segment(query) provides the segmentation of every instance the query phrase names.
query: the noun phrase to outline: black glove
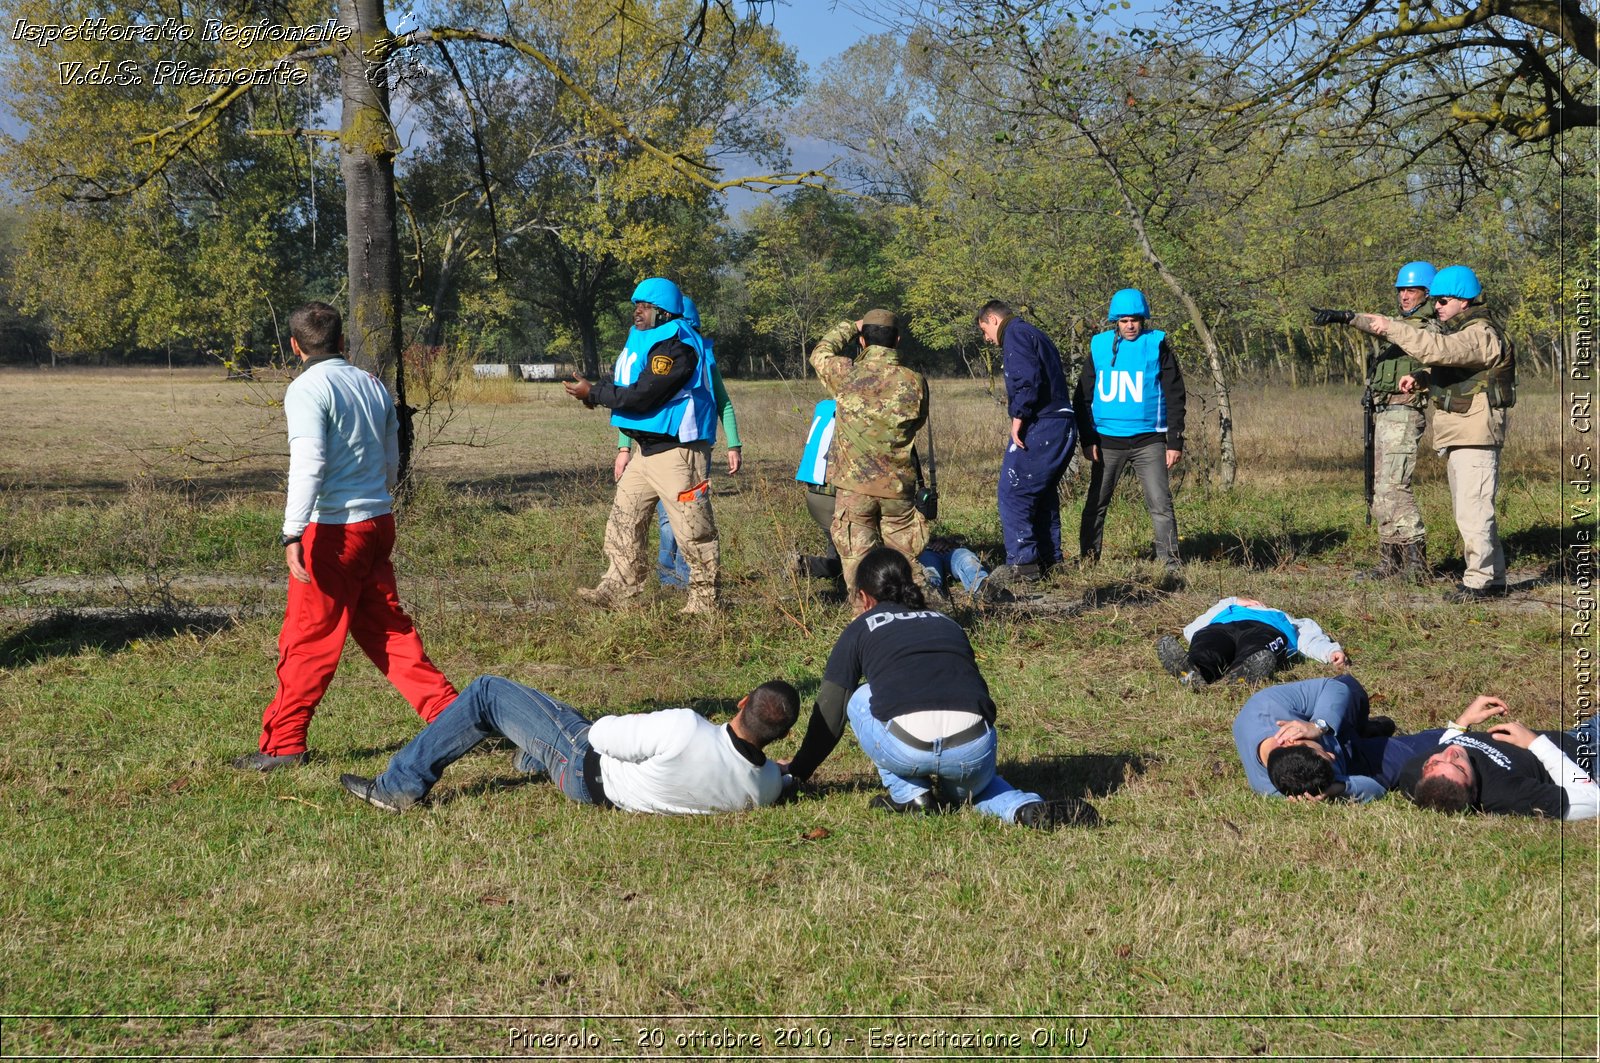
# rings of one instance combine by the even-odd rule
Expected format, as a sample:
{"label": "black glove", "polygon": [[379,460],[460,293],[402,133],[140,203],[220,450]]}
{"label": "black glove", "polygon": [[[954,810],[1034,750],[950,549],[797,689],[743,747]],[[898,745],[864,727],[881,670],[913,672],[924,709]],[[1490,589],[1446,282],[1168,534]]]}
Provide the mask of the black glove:
{"label": "black glove", "polygon": [[1354,311],[1342,310],[1323,309],[1314,307],[1310,307],[1314,315],[1313,324],[1320,326],[1325,326],[1333,324],[1348,324],[1352,322],[1355,315]]}

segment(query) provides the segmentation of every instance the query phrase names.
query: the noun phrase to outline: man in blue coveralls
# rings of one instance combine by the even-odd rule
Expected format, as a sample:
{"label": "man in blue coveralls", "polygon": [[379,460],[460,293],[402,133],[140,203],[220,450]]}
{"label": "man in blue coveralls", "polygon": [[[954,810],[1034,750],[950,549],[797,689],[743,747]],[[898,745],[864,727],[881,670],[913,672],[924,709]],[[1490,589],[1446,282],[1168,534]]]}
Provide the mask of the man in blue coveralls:
{"label": "man in blue coveralls", "polygon": [[1059,485],[1071,459],[1077,432],[1070,394],[1058,349],[1040,329],[1014,315],[1010,305],[994,299],[979,309],[976,322],[985,341],[1001,348],[1011,430],[1002,463],[998,489],[999,514],[1004,540],[1007,570],[993,574],[1000,580],[1036,581],[1053,565],[1061,561]]}

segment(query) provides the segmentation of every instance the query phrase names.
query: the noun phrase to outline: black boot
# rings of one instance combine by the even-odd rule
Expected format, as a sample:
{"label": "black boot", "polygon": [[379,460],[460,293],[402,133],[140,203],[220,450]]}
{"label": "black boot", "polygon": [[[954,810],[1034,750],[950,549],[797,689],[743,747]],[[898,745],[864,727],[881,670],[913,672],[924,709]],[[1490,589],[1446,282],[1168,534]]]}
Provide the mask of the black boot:
{"label": "black boot", "polygon": [[1405,579],[1420,584],[1427,583],[1432,577],[1431,569],[1427,562],[1424,539],[1402,545],[1402,574]]}
{"label": "black boot", "polygon": [[1386,580],[1403,575],[1403,548],[1399,543],[1379,542],[1379,561],[1377,567],[1359,572],[1356,578],[1360,580]]}

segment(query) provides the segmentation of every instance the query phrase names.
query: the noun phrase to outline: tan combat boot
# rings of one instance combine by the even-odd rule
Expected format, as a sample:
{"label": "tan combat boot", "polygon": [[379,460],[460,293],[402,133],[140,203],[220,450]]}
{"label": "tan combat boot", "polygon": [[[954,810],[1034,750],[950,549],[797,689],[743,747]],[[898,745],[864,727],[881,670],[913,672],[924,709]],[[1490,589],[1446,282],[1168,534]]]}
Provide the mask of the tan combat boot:
{"label": "tan combat boot", "polygon": [[714,587],[697,587],[691,586],[686,603],[680,611],[680,615],[714,615],[720,612],[717,593]]}
{"label": "tan combat boot", "polygon": [[640,593],[638,589],[629,589],[616,582],[603,580],[593,588],[581,588],[576,592],[581,600],[604,609],[614,609],[631,607],[637,604]]}

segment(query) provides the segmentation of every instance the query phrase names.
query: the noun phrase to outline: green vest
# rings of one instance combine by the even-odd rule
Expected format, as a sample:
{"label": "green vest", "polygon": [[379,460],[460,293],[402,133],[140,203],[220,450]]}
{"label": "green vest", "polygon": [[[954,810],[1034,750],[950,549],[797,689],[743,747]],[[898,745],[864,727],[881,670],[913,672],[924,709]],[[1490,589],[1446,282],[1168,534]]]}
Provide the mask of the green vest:
{"label": "green vest", "polygon": [[1437,366],[1431,369],[1430,391],[1435,404],[1439,409],[1454,413],[1465,413],[1470,409],[1474,395],[1487,391],[1489,408],[1509,408],[1515,405],[1515,350],[1499,324],[1483,306],[1470,306],[1442,325],[1442,332],[1447,335],[1459,332],[1471,323],[1483,320],[1492,330],[1502,346],[1503,358],[1496,366],[1475,370],[1458,367]]}
{"label": "green vest", "polygon": [[[1406,375],[1415,375],[1423,370],[1424,365],[1391,342],[1378,356],[1373,365],[1368,385],[1374,396],[1388,396],[1400,393],[1399,380]],[[1417,329],[1437,330],[1437,325],[1430,306],[1423,304],[1410,316],[1397,316],[1390,319],[1394,324]],[[1419,401],[1426,398],[1425,392],[1420,392],[1415,396]]]}

